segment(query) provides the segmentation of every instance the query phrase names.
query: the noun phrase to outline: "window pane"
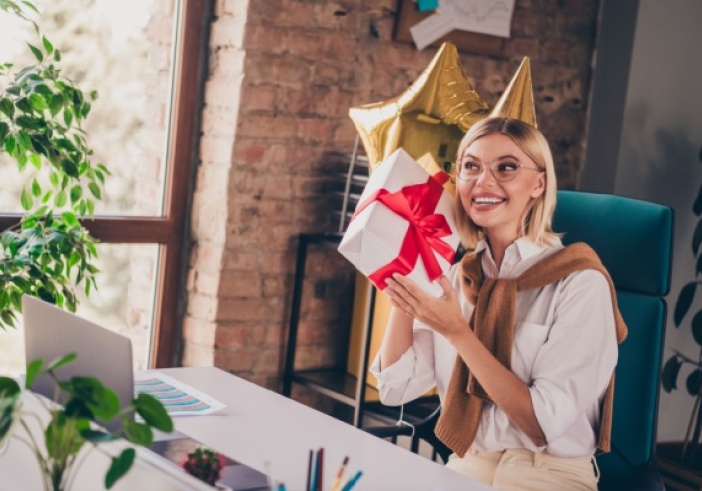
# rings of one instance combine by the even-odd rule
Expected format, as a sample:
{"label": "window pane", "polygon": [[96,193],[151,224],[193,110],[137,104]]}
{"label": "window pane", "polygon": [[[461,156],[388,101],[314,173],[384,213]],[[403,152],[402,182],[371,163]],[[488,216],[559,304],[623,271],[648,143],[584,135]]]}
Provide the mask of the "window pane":
{"label": "window pane", "polygon": [[[38,22],[43,32],[62,53],[61,68],[63,74],[83,90],[97,90],[100,95],[93,105],[86,127],[89,143],[94,150],[93,161],[104,163],[113,174],[107,181],[103,200],[96,203],[96,215],[162,216],[167,128],[169,116],[174,16],[178,4],[170,0],[39,0],[34,2],[42,13]],[[37,43],[31,25],[0,11],[0,63],[12,61],[18,68],[36,63],[25,42]],[[21,212],[19,197],[21,186],[32,178],[31,166],[19,177],[15,165],[5,156],[0,154],[0,180],[3,184],[3,192],[0,196],[0,212]],[[0,80],[0,90],[7,82]]]}
{"label": "window pane", "polygon": [[[83,294],[79,294],[80,304],[77,314],[104,327],[127,336],[132,340],[135,369],[148,369],[148,355],[150,351],[155,287],[160,246],[156,245],[108,244],[98,244],[99,259],[96,264],[101,270],[97,276],[98,290],[91,292],[87,300]],[[17,375],[24,372],[25,360],[24,354],[23,327],[16,329],[9,329],[5,332],[0,332],[0,375]]]}

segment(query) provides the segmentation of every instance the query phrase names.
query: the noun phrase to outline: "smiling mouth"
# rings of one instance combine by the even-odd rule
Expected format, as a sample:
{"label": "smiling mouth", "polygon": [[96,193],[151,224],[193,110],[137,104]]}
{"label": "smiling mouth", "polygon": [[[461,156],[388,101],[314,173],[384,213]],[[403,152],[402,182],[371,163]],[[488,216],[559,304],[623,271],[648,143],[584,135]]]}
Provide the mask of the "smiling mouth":
{"label": "smiling mouth", "polygon": [[493,198],[481,197],[479,198],[475,198],[472,200],[474,204],[481,205],[494,205],[502,203],[506,201],[506,199],[502,198]]}

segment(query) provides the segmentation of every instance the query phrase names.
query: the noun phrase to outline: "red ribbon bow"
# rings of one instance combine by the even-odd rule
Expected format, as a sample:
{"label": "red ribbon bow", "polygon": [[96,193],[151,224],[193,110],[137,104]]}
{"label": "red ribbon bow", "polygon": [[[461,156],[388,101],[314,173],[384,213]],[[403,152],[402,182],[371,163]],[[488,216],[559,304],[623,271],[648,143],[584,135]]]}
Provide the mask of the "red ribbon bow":
{"label": "red ribbon bow", "polygon": [[373,202],[378,201],[396,214],[408,221],[410,225],[405,236],[398,256],[389,263],[367,276],[381,291],[387,286],[386,279],[396,272],[405,275],[413,270],[419,257],[421,257],[430,280],[433,281],[441,276],[442,272],[434,251],[451,263],[456,251],[440,238],[450,236],[452,232],[444,215],[433,213],[443,192],[443,185],[449,178],[448,173],[438,172],[424,183],[405,187],[394,193],[381,189],[375,192],[367,199],[358,205],[352,220]]}

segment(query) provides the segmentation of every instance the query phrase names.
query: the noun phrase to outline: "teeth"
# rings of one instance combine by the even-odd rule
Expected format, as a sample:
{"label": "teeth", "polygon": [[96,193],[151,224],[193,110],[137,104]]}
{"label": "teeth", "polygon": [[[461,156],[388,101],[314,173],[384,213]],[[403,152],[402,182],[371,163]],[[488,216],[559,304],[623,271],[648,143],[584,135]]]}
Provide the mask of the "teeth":
{"label": "teeth", "polygon": [[496,204],[500,203],[504,201],[504,199],[483,197],[481,198],[475,198],[474,201],[477,204]]}

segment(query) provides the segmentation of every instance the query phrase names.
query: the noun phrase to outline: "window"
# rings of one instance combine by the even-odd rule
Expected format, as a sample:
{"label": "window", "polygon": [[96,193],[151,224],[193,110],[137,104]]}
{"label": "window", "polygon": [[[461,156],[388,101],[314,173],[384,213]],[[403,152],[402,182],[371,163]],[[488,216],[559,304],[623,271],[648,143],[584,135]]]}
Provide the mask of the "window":
{"label": "window", "polygon": [[[101,96],[93,105],[86,129],[96,162],[104,162],[113,174],[106,183],[104,199],[96,203],[96,218],[84,224],[99,241],[98,291],[82,299],[78,313],[106,327],[129,335],[133,342],[137,368],[172,366],[175,346],[176,312],[181,276],[189,182],[192,174],[199,92],[201,47],[204,38],[205,0],[133,0],[118,2],[111,0],[41,0],[35,2],[42,13],[39,25],[63,55],[61,72],[86,90],[97,89]],[[0,202],[0,231],[16,223],[19,207],[19,189],[32,177],[23,173],[19,178],[14,164],[0,161],[0,175],[4,188]],[[16,59],[26,50],[24,42],[32,37],[23,33],[28,27],[18,22],[9,25],[5,15],[0,15],[0,59]],[[24,368],[21,331],[0,333],[0,373],[16,373]]]}

